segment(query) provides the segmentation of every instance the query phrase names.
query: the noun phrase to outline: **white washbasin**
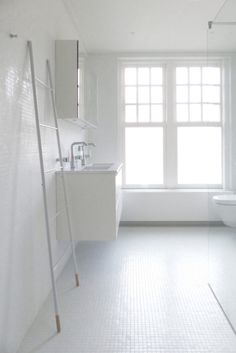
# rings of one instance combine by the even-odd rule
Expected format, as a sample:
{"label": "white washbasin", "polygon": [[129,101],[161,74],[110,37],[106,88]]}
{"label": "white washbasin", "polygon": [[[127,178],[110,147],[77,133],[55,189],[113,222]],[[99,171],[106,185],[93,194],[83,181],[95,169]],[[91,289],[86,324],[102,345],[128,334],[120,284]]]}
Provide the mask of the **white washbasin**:
{"label": "white washbasin", "polygon": [[[116,162],[112,163],[96,163],[84,166],[84,167],[77,169],[66,169],[62,172],[65,173],[74,173],[79,175],[82,174],[94,174],[109,173],[113,174],[113,173],[117,174],[120,170],[122,167],[122,163]],[[61,171],[59,171],[56,173],[61,173]]]}
{"label": "white washbasin", "polygon": [[94,163],[94,164],[86,166],[83,169],[83,171],[93,171],[93,170],[95,171],[100,170],[98,171],[106,170],[110,169],[113,165],[113,163]]}

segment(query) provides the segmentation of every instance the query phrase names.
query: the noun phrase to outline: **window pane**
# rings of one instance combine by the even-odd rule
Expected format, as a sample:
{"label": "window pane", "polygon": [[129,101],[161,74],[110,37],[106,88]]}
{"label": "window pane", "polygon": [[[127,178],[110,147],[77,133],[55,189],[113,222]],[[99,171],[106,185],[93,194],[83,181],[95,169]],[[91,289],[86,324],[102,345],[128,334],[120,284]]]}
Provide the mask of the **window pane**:
{"label": "window pane", "polygon": [[138,71],[138,84],[141,85],[149,85],[149,68],[139,68]]}
{"label": "window pane", "polygon": [[126,184],[147,184],[151,185],[163,183],[163,128],[159,127],[127,127],[125,130],[125,143],[126,179]]}
{"label": "window pane", "polygon": [[156,67],[155,68],[151,68],[151,84],[154,85],[162,85],[163,83],[163,72],[162,68]]}
{"label": "window pane", "polygon": [[221,120],[220,105],[215,105],[217,104],[211,105],[213,104],[204,104],[203,107],[203,121],[210,122],[219,122]]}
{"label": "window pane", "polygon": [[137,110],[136,105],[126,105],[125,108],[125,121],[128,122],[136,122],[137,120]]}
{"label": "window pane", "polygon": [[134,87],[126,87],[125,90],[125,102],[128,103],[136,103],[137,98],[136,93],[136,88]]}
{"label": "window pane", "polygon": [[177,104],[177,121],[180,122],[184,122],[188,121],[188,113],[189,115],[188,109],[188,105],[186,104]]}
{"label": "window pane", "polygon": [[137,79],[136,68],[125,68],[125,85],[136,85],[137,81]]}
{"label": "window pane", "polygon": [[161,103],[163,102],[162,87],[151,87],[151,103]]}
{"label": "window pane", "polygon": [[220,72],[220,68],[218,67],[204,67],[202,70],[202,78],[203,84],[220,84],[221,82]]}
{"label": "window pane", "polygon": [[150,120],[150,109],[149,105],[139,105],[138,112],[139,110],[139,113],[138,118],[139,122],[149,122]]}
{"label": "window pane", "polygon": [[163,107],[160,103],[159,105],[151,105],[151,121],[154,122],[162,122],[163,120]]}
{"label": "window pane", "polygon": [[201,101],[201,87],[199,86],[190,86],[190,102],[193,103],[200,103]]}
{"label": "window pane", "polygon": [[178,184],[222,184],[222,158],[221,135],[221,127],[178,127]]}
{"label": "window pane", "polygon": [[149,93],[149,87],[139,87],[138,90],[138,102],[141,103],[149,103],[150,98]]}
{"label": "window pane", "polygon": [[179,67],[177,68],[176,69],[176,83],[179,84],[188,84],[188,68],[184,67]]}
{"label": "window pane", "polygon": [[189,80],[190,84],[200,84],[201,82],[201,68],[199,67],[190,67],[189,72]]}
{"label": "window pane", "polygon": [[190,121],[195,122],[197,122],[201,121],[201,105],[199,104],[191,104],[190,107]]}
{"label": "window pane", "polygon": [[177,86],[176,93],[176,99],[177,103],[187,103],[188,101],[188,87],[186,86]]}
{"label": "window pane", "polygon": [[214,103],[220,103],[220,87],[214,86],[203,86],[203,91],[202,89],[203,97],[203,102]]}

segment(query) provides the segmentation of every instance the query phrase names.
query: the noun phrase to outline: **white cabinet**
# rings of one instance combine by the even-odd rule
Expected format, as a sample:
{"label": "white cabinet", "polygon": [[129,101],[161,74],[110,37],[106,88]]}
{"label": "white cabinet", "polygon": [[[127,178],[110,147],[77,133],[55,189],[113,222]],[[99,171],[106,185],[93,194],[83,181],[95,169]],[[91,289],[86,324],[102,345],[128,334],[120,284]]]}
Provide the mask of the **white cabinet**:
{"label": "white cabinet", "polygon": [[56,103],[59,119],[65,119],[82,124],[82,127],[96,127],[97,123],[97,79],[90,66],[85,53],[81,52],[79,46],[79,40],[56,40],[55,49],[55,77],[56,99]]}
{"label": "white cabinet", "polygon": [[[70,171],[64,172],[65,179],[69,196],[70,211],[74,236],[76,240],[107,240],[116,239],[118,231],[121,214],[122,206],[121,179],[121,167],[118,172],[90,172]],[[57,218],[57,238],[60,239],[68,240],[67,226],[65,214],[63,210],[64,205],[61,184],[61,173],[57,172],[57,209],[60,214]]]}

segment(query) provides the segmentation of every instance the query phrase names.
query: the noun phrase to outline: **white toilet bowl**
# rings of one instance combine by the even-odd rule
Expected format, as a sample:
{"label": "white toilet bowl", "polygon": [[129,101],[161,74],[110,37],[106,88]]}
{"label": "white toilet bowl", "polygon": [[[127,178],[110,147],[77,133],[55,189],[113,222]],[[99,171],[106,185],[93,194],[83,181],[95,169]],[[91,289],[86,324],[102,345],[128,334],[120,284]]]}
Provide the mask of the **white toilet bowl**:
{"label": "white toilet bowl", "polygon": [[225,194],[221,195],[213,196],[213,200],[218,211],[218,213],[221,219],[225,225],[232,227],[236,227],[236,194]]}

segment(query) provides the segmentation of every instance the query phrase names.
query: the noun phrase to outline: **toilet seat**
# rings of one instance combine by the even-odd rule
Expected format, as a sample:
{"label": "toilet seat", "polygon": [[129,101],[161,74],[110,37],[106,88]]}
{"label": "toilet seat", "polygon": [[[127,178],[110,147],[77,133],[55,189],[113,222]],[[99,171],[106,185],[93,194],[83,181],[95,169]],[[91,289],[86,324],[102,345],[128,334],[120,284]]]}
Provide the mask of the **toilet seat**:
{"label": "toilet seat", "polygon": [[221,195],[213,196],[213,200],[214,200],[216,204],[221,205],[232,206],[236,206],[236,194],[223,194],[225,195]]}

